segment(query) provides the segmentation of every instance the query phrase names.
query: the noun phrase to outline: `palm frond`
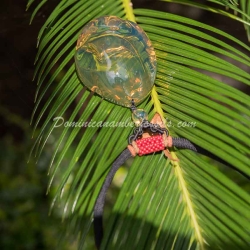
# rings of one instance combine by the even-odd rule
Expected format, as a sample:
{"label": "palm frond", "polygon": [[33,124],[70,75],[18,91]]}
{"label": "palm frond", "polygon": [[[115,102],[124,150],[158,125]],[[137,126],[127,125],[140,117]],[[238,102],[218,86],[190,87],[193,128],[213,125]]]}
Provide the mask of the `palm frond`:
{"label": "palm frond", "polygon": [[[188,139],[233,166],[235,170],[246,176],[250,176],[250,164],[248,158],[250,151],[248,140],[249,136],[250,99],[248,95],[202,72],[211,72],[249,85],[250,74],[237,65],[250,66],[249,54],[250,48],[235,38],[217,29],[194,20],[169,13],[144,9],[132,9],[128,1],[106,0],[90,0],[86,1],[64,0],[59,3],[45,23],[38,37],[39,46],[35,74],[38,82],[37,99],[32,119],[34,123],[34,130],[40,125],[40,132],[34,144],[33,151],[39,156],[50,136],[57,127],[59,120],[54,117],[63,117],[67,123],[92,121],[113,123],[114,127],[64,126],[56,143],[49,168],[50,178],[48,191],[70,147],[75,147],[74,154],[70,157],[67,169],[63,173],[52,206],[63,197],[65,215],[69,217],[73,230],[81,230],[80,247],[83,247],[85,237],[91,224],[93,205],[112,162],[126,146],[131,127],[115,127],[116,122],[127,123],[131,112],[125,108],[110,103],[91,93],[81,85],[75,71],[73,59],[75,43],[80,29],[93,18],[105,15],[114,15],[135,21],[145,30],[155,47],[158,65],[156,81],[151,96],[139,106],[149,112],[150,119],[156,111],[168,119],[171,123],[168,129],[172,135],[177,135]],[[213,162],[198,154],[185,150],[175,151],[170,151],[174,158],[178,157],[179,162],[166,160],[161,154],[135,158],[113,208],[110,218],[106,219],[105,232],[102,249],[227,249],[249,249],[249,204],[250,198],[247,192],[224,174]],[[234,1],[215,1],[231,7]],[[247,25],[249,18],[243,9],[244,14],[242,18]],[[46,102],[37,115],[41,101],[46,98]],[[39,10],[46,1],[42,1],[36,8],[34,14]],[[221,58],[220,55],[232,59],[233,63]],[[68,115],[67,110],[74,105],[72,114]],[[184,127],[188,123],[197,125],[194,127]],[[229,45],[228,40],[242,49]],[[45,96],[49,90],[50,96]]]}
{"label": "palm frond", "polygon": [[[249,1],[241,0],[239,1],[240,5],[240,9],[241,8],[243,13],[246,13],[249,17],[250,15],[250,5]],[[248,38],[249,42],[250,40],[250,30],[248,25],[245,25],[245,28],[247,32]],[[246,15],[242,15],[242,18],[245,20],[248,18],[244,16]]]}
{"label": "palm frond", "polygon": [[218,14],[223,15],[230,18],[238,21],[246,25],[249,25],[249,15],[247,14],[235,5],[235,3],[233,4],[231,4],[227,1],[211,1],[209,2],[214,2],[223,7],[225,6],[229,9],[235,10],[233,11],[236,13],[241,13],[239,14],[243,17],[241,19],[240,17],[220,8],[216,7],[212,7],[205,4],[200,3],[196,3],[192,1],[186,0],[161,0],[167,2],[172,2],[181,4],[198,8],[204,10],[205,10]]}

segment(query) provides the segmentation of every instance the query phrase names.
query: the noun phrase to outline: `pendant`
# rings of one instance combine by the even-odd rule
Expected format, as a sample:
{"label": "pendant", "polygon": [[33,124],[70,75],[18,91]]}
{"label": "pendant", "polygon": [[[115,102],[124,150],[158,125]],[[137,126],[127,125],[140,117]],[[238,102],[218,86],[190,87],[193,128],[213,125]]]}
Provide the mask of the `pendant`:
{"label": "pendant", "polygon": [[90,21],[82,30],[78,39],[75,54],[75,61],[77,73],[81,81],[87,88],[103,97],[103,98],[119,105],[130,107],[132,99],[136,105],[143,101],[151,91],[155,80],[156,72],[156,58],[154,49],[149,39],[146,34],[137,24],[130,21],[124,20],[114,16],[104,16]]}
{"label": "pendant", "polygon": [[102,217],[103,213],[105,198],[107,190],[116,172],[125,161],[129,158],[137,155],[141,156],[158,152],[163,151],[165,156],[173,160],[170,153],[168,149],[174,146],[180,148],[184,148],[196,151],[195,147],[189,140],[182,138],[172,138],[169,134],[159,114],[156,114],[149,123],[147,113],[142,109],[137,109],[136,105],[143,101],[151,91],[155,80],[156,72],[156,56],[150,40],[142,29],[136,24],[130,21],[123,20],[114,16],[105,16],[90,21],[83,29],[78,39],[75,54],[75,61],[77,73],[82,83],[90,90],[95,92],[107,100],[122,106],[130,107],[132,114],[132,118],[136,126],[128,139],[128,146],[118,157],[113,164],[104,182],[97,199],[94,208],[94,229],[96,246],[99,250],[102,241],[103,233]]}

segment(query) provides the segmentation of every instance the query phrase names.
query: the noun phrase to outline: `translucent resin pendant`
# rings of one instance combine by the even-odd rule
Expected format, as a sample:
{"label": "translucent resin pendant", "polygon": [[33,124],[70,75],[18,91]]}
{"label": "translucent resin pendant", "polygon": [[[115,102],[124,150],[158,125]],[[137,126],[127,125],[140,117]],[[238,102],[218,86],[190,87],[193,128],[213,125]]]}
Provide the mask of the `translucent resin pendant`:
{"label": "translucent resin pendant", "polygon": [[94,91],[104,98],[110,101],[123,106],[130,106],[132,98],[136,104],[140,103],[150,92],[154,83],[156,72],[156,58],[154,50],[149,39],[143,30],[135,23],[123,20],[114,16],[104,16],[90,21],[83,29],[78,39],[76,49],[75,58],[77,73],[82,83],[91,90]]}

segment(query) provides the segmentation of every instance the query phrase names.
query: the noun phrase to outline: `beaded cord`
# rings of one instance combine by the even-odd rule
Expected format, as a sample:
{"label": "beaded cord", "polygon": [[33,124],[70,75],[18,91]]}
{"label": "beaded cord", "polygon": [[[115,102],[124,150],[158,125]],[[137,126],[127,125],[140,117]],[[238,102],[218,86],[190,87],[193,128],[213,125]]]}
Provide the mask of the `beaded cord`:
{"label": "beaded cord", "polygon": [[[159,114],[156,113],[154,117],[151,122],[144,119],[141,122],[140,126],[134,129],[133,134],[129,136],[128,141],[128,146],[117,158],[112,165],[111,169],[106,177],[97,199],[94,208],[94,227],[95,241],[97,249],[100,249],[101,244],[103,236],[103,225],[102,221],[105,199],[106,194],[109,187],[115,174],[119,168],[123,165],[126,160],[133,156],[134,158],[137,154],[140,156],[157,152],[164,151],[165,155],[171,159],[176,160],[171,158],[168,148],[173,146],[177,146],[181,148],[188,148],[196,152],[195,146],[187,140],[183,138],[173,138],[169,136],[167,130],[164,126]],[[134,112],[137,110],[133,101],[132,100],[131,111]]]}

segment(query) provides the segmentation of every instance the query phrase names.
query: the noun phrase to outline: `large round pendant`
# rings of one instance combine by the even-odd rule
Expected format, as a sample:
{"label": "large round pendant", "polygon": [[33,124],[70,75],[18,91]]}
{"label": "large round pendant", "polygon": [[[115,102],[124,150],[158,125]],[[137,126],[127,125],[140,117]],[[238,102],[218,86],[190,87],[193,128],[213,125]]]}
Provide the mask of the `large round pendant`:
{"label": "large round pendant", "polygon": [[130,106],[132,98],[137,105],[148,95],[152,88],[154,83],[156,72],[156,56],[150,40],[145,33],[137,24],[130,21],[126,21],[114,16],[104,16],[90,21],[83,29],[78,39],[76,48],[75,57],[76,67],[79,78],[84,85],[104,98],[114,103],[124,106]]}

